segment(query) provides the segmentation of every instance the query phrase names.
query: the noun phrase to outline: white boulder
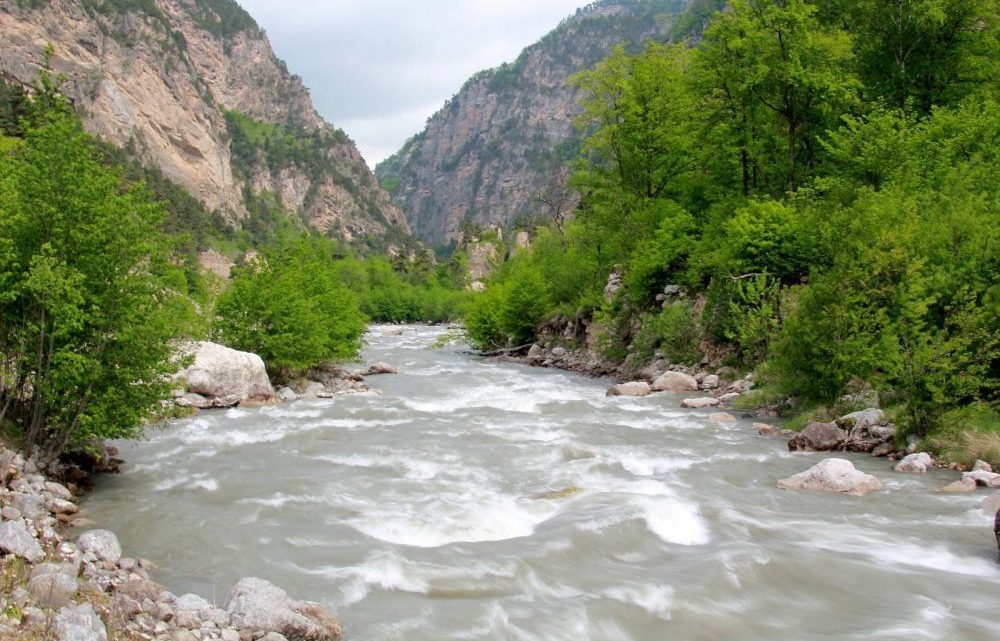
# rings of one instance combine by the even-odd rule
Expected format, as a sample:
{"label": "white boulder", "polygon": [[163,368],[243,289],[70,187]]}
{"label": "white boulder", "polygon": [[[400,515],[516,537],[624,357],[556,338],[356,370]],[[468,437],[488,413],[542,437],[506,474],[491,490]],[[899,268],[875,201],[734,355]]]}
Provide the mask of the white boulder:
{"label": "white boulder", "polygon": [[777,482],[777,487],[781,489],[830,493],[858,496],[862,496],[882,488],[882,483],[875,477],[857,470],[849,460],[836,458],[830,458],[822,461],[808,470]]}
{"label": "white boulder", "polygon": [[698,383],[695,378],[682,372],[668,371],[659,376],[653,383],[652,388],[655,391],[682,392],[694,391],[698,389]]}
{"label": "white boulder", "polygon": [[263,361],[258,355],[239,351],[214,343],[206,342],[186,343],[181,350],[183,354],[193,356],[193,363],[178,374],[178,379],[184,382],[188,391],[202,396],[213,401],[217,405],[222,402],[228,406],[234,399],[238,402],[252,399],[259,400],[273,399],[274,393]]}

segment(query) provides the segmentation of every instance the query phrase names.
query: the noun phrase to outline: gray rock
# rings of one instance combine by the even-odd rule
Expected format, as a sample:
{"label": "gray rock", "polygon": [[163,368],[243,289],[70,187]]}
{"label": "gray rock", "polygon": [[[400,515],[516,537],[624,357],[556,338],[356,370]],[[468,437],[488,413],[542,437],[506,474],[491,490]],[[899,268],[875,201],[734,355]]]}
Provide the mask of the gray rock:
{"label": "gray rock", "polygon": [[705,376],[701,383],[701,388],[707,390],[715,389],[719,387],[720,380],[719,376],[714,374],[710,374]]}
{"label": "gray rock", "polygon": [[13,507],[19,511],[26,519],[34,519],[45,511],[44,501],[38,495],[15,492],[8,495],[8,499]]}
{"label": "gray rock", "polygon": [[180,407],[192,407],[198,409],[207,409],[212,407],[212,401],[201,395],[193,392],[184,393],[181,397],[175,399],[175,404]]}
{"label": "gray rock", "polygon": [[107,641],[108,637],[105,625],[88,602],[77,606],[61,608],[55,618],[55,625],[56,635],[59,641]]}
{"label": "gray rock", "polygon": [[107,530],[102,530],[98,529],[85,532],[78,538],[77,545],[84,554],[93,554],[97,559],[114,564],[118,563],[122,556],[120,544],[115,534]]}
{"label": "gray rock", "polygon": [[994,471],[993,467],[988,463],[984,461],[977,459],[972,469],[973,472],[982,471],[993,473]]}
{"label": "gray rock", "polygon": [[59,483],[48,481],[44,485],[44,489],[56,498],[66,500],[72,500],[72,493],[63,485]]}
{"label": "gray rock", "polygon": [[777,481],[777,488],[782,489],[831,493],[858,496],[862,496],[882,488],[882,483],[875,477],[857,470],[851,462],[844,459],[830,458],[822,461],[805,472]]}
{"label": "gray rock", "polygon": [[552,349],[551,353],[552,357],[558,359],[566,357],[568,353],[567,349],[563,347],[557,347]]}
{"label": "gray rock", "polygon": [[734,422],[737,420],[735,416],[725,412],[717,412],[709,415],[709,420],[716,422]]}
{"label": "gray rock", "polygon": [[988,495],[983,501],[981,506],[984,513],[989,516],[995,516],[1000,510],[1000,492],[995,492]]}
{"label": "gray rock", "polygon": [[24,520],[7,521],[0,525],[0,550],[31,562],[36,563],[44,559],[45,553],[38,541],[28,530]]}
{"label": "gray rock", "polygon": [[979,486],[995,488],[1000,488],[1000,474],[993,473],[981,470],[979,471],[968,472],[963,474],[963,478],[968,478],[974,480]]}
{"label": "gray rock", "polygon": [[773,436],[777,434],[777,430],[775,427],[768,424],[758,423],[754,423],[752,426],[757,432],[761,436]]}
{"label": "gray rock", "polygon": [[734,393],[726,393],[719,397],[720,403],[730,403],[738,399],[741,395],[738,393],[732,392]]}
{"label": "gray rock", "polygon": [[696,398],[684,399],[681,404],[682,408],[695,409],[703,409],[717,406],[721,403],[719,399],[712,397],[704,397],[702,398]]}
{"label": "gray rock", "polygon": [[621,396],[642,397],[647,396],[651,393],[652,389],[650,385],[643,381],[634,381],[612,386],[607,391],[606,396],[612,397],[615,396]]}
{"label": "gray rock", "polygon": [[341,628],[334,618],[316,603],[294,601],[284,591],[265,580],[254,578],[244,578],[234,586],[227,599],[226,610],[231,617],[234,627],[282,634],[292,641],[333,641],[341,635]]}
{"label": "gray rock", "polygon": [[811,423],[811,424],[788,442],[789,451],[831,451],[840,449],[845,440],[845,433],[835,423]]}
{"label": "gray rock", "polygon": [[884,443],[876,447],[870,452],[873,457],[885,457],[891,454],[895,451],[895,447],[892,442],[887,442],[889,443]]}
{"label": "gray rock", "polygon": [[269,399],[274,397],[274,392],[268,377],[263,360],[258,355],[237,351],[211,342],[195,342],[186,344],[182,347],[181,352],[186,355],[193,355],[194,359],[191,365],[178,374],[178,379],[184,381],[188,390],[211,400],[234,396],[241,400],[256,399]]}
{"label": "gray rock", "polygon": [[376,362],[369,367],[365,375],[367,376],[378,375],[390,375],[398,373],[397,369],[390,364],[385,362]]}
{"label": "gray rock", "polygon": [[177,611],[199,612],[203,610],[211,607],[211,604],[203,598],[194,594],[186,594],[176,598],[174,606]]}
{"label": "gray rock", "polygon": [[536,343],[531,346],[528,351],[527,356],[530,360],[540,360],[543,356],[543,348]]}
{"label": "gray rock", "polygon": [[962,478],[942,487],[939,491],[945,493],[952,493],[973,492],[977,490],[977,485],[974,480],[966,478]]}
{"label": "gray rock", "polygon": [[845,428],[864,429],[870,428],[874,426],[883,426],[888,424],[888,419],[884,412],[880,409],[874,408],[870,408],[860,411],[851,413],[842,417],[837,420],[838,425]]}
{"label": "gray rock", "polygon": [[680,392],[696,391],[698,388],[698,382],[691,376],[682,372],[668,371],[659,376],[653,383],[652,388],[655,391]]}
{"label": "gray rock", "polygon": [[278,390],[277,394],[279,399],[285,402],[290,402],[294,401],[298,399],[298,395],[291,388],[286,386]]}
{"label": "gray rock", "polygon": [[894,439],[896,432],[896,427],[893,425],[875,425],[867,428],[870,435],[877,439],[885,441]]}
{"label": "gray rock", "polygon": [[7,506],[0,509],[0,516],[3,520],[8,521],[15,521],[20,520],[24,517],[15,507]]}
{"label": "gray rock", "polygon": [[924,452],[907,455],[896,465],[895,469],[897,472],[912,473],[926,473],[932,467],[934,462],[931,456]]}
{"label": "gray rock", "polygon": [[50,507],[51,511],[56,514],[73,515],[79,513],[79,507],[71,501],[62,499],[55,498],[51,500]]}
{"label": "gray rock", "polygon": [[32,577],[28,584],[28,589],[39,605],[49,609],[57,609],[70,605],[73,597],[79,589],[79,584],[76,579],[62,572],[57,571]]}
{"label": "gray rock", "polygon": [[167,603],[161,602],[157,604],[155,615],[156,619],[163,622],[170,622],[175,617],[174,609]]}

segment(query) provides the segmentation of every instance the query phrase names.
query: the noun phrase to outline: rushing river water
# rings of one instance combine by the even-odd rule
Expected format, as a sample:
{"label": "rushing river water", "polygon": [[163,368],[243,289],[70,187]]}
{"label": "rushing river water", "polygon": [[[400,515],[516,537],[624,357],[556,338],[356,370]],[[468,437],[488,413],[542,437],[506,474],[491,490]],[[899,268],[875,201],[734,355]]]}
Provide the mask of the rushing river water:
{"label": "rushing river water", "polygon": [[1000,566],[996,565],[992,521],[979,510],[983,495],[939,495],[932,490],[956,477],[946,471],[917,476],[894,473],[887,461],[854,456],[856,466],[883,479],[887,489],[862,499],[775,490],[775,480],[807,469],[822,456],[787,453],[782,440],[757,437],[748,422],[712,423],[707,412],[679,410],[679,395],[605,399],[606,382],[557,371],[483,362],[456,347],[430,348],[441,329],[408,327],[401,338],[373,328],[363,357],[395,364],[402,374],[368,379],[383,395],[302,401],[276,407],[209,412],[149,433],[147,442],[121,445],[128,464],[123,474],[106,478],[84,504],[86,517],[117,532],[128,555],[150,558],[162,568],[156,577],[175,593],[194,592],[220,603],[239,576],[269,578],[297,597],[321,601],[337,612],[349,641],[495,639],[792,641],[870,639],[1000,640]]}

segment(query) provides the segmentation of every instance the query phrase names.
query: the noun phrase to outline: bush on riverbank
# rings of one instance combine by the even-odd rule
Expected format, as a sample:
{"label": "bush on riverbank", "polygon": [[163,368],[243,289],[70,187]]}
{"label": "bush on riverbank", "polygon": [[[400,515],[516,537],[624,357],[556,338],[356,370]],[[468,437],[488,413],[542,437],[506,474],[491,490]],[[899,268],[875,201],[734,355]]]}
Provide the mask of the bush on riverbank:
{"label": "bush on riverbank", "polygon": [[[986,443],[1000,432],[995,420],[1000,402],[1000,91],[994,65],[1000,54],[998,19],[987,2],[949,3],[940,22],[923,22],[904,10],[914,56],[941,72],[920,78],[872,61],[898,36],[873,17],[880,5],[743,0],[715,16],[697,48],[654,46],[632,57],[622,51],[575,79],[583,94],[580,126],[590,132],[573,181],[583,197],[574,221],[540,231],[536,245],[515,260],[535,266],[551,296],[541,314],[548,340],[580,339],[581,318],[610,356],[639,364],[658,353],[678,363],[693,360],[677,340],[766,370],[774,394],[799,397],[805,405],[832,405],[859,379],[900,404],[900,419],[913,435],[953,434],[946,422],[956,409],[975,404],[985,417],[964,441]],[[497,333],[498,319],[512,311],[512,270],[500,269],[466,319],[471,337]],[[674,317],[688,303],[696,309],[697,331],[687,333]]]}

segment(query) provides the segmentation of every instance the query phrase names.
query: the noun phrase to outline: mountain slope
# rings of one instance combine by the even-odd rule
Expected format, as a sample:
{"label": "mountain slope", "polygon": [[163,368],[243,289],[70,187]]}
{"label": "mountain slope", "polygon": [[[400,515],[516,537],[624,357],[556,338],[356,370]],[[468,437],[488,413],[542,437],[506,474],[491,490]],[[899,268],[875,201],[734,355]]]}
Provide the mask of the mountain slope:
{"label": "mountain slope", "polygon": [[462,225],[468,221],[484,227],[494,224],[508,226],[521,216],[534,216],[541,210],[539,195],[563,189],[566,173],[565,162],[576,155],[579,143],[571,123],[578,111],[576,90],[567,85],[568,77],[601,61],[620,43],[632,50],[648,39],[667,40],[692,32],[719,3],[707,0],[602,0],[582,9],[537,43],[524,50],[515,62],[473,76],[451,100],[428,121],[427,127],[393,156],[376,167],[376,175],[405,213],[417,238],[439,247],[457,239]]}
{"label": "mountain slope", "polygon": [[[399,236],[407,231],[406,221],[376,181],[351,140],[319,117],[301,80],[291,74],[273,52],[265,33],[233,0],[0,0],[0,72],[5,78],[30,85],[50,52],[52,69],[66,77],[65,89],[83,115],[87,129],[160,169],[166,177],[184,187],[232,226],[244,226],[264,208],[281,209],[301,218],[303,224],[351,240]],[[247,128],[263,134],[257,138],[242,136]],[[237,140],[243,143],[238,153],[232,148]]]}

